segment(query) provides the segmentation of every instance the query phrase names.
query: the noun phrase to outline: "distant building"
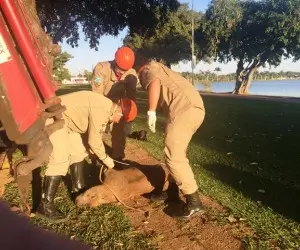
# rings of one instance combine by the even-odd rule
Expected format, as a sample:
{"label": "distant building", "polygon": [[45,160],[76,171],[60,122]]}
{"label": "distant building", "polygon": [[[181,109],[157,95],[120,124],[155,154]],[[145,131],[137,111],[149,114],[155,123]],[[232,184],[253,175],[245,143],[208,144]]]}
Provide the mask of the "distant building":
{"label": "distant building", "polygon": [[89,82],[86,77],[82,76],[83,77],[76,76],[72,76],[70,80],[66,80],[66,79],[62,81],[62,84],[68,84],[72,85],[81,84],[89,84]]}

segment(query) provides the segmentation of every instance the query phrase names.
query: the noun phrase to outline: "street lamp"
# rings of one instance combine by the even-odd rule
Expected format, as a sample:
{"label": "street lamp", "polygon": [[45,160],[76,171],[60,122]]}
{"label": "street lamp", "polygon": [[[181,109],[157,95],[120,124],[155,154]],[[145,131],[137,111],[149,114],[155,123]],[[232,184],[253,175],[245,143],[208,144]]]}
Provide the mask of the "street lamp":
{"label": "street lamp", "polygon": [[195,60],[196,62],[195,58],[194,51],[194,15],[193,0],[192,1],[192,16],[191,14],[192,18],[192,47],[191,45],[192,49],[192,82],[193,86],[195,86],[194,77],[194,76]]}

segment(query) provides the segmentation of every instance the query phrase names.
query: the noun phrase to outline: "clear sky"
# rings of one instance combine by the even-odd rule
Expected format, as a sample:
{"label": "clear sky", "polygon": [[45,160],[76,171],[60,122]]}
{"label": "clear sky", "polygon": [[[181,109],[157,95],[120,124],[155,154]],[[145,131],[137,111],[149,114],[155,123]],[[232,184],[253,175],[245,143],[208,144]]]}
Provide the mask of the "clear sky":
{"label": "clear sky", "polygon": [[[115,52],[118,47],[122,46],[122,42],[128,31],[125,28],[117,37],[109,36],[102,36],[99,41],[100,41],[99,50],[90,49],[88,42],[84,41],[84,35],[81,35],[78,47],[73,48],[64,42],[60,45],[62,46],[62,50],[70,53],[74,58],[67,63],[67,67],[71,70],[72,74],[77,74],[82,71],[86,69],[92,71],[93,66],[95,66],[97,62],[101,61],[112,60]],[[196,72],[200,70],[204,71],[208,70],[212,71],[218,66],[222,69],[222,73],[230,73],[235,72],[236,68],[236,63],[232,62],[225,65],[217,63],[207,64],[200,62],[196,68]],[[300,62],[294,63],[290,60],[288,60],[283,62],[279,67],[275,68],[271,68],[272,71],[288,70],[293,71],[300,71]],[[210,1],[211,0],[194,0],[194,9],[198,11],[204,11],[207,7]],[[179,71],[191,71],[191,63],[180,63],[173,69]],[[182,3],[187,3],[191,6],[192,0],[178,0]],[[266,70],[270,70],[268,67]]]}

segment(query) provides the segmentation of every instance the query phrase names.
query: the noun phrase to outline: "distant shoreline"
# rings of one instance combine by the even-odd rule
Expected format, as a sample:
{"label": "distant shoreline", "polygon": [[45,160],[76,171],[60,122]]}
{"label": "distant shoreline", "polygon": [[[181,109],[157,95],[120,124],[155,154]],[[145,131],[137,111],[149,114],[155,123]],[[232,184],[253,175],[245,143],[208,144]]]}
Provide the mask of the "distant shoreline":
{"label": "distant shoreline", "polygon": [[[251,82],[260,82],[275,81],[287,81],[285,80],[292,81],[300,81],[300,78],[294,79],[295,78],[291,79],[293,78],[289,78],[285,79],[277,79],[261,80],[254,80]],[[208,84],[219,83],[235,83],[235,81],[208,81],[207,85]],[[198,80],[194,80],[196,81],[200,84],[204,84],[202,83],[203,81],[202,79],[202,82]]]}
{"label": "distant shoreline", "polygon": [[221,97],[239,99],[243,99],[262,100],[275,101],[287,103],[300,103],[300,97],[280,96],[259,95],[254,95],[248,94],[250,95],[244,95],[232,94],[228,92],[220,93],[211,92],[197,91],[199,92],[201,96],[210,96]]}

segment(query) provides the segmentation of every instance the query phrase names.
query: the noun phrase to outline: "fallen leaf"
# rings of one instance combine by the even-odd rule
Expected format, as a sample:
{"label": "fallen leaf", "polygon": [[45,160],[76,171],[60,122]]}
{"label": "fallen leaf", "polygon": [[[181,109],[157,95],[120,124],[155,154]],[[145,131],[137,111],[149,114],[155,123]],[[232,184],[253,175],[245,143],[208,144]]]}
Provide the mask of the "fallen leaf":
{"label": "fallen leaf", "polygon": [[261,193],[265,193],[265,190],[261,189],[258,189],[257,192]]}
{"label": "fallen leaf", "polygon": [[246,221],[248,219],[243,218],[239,218],[239,221]]}
{"label": "fallen leaf", "polygon": [[232,152],[228,152],[227,155],[232,155],[233,153]]}
{"label": "fallen leaf", "polygon": [[258,163],[257,162],[254,162],[250,163],[250,165],[258,165]]}
{"label": "fallen leaf", "polygon": [[145,220],[141,221],[145,224],[149,224],[149,221]]}
{"label": "fallen leaf", "polygon": [[77,236],[75,235],[74,235],[69,238],[72,240]]}
{"label": "fallen leaf", "polygon": [[236,219],[231,215],[227,218],[230,223],[238,222],[237,221],[237,219]]}

